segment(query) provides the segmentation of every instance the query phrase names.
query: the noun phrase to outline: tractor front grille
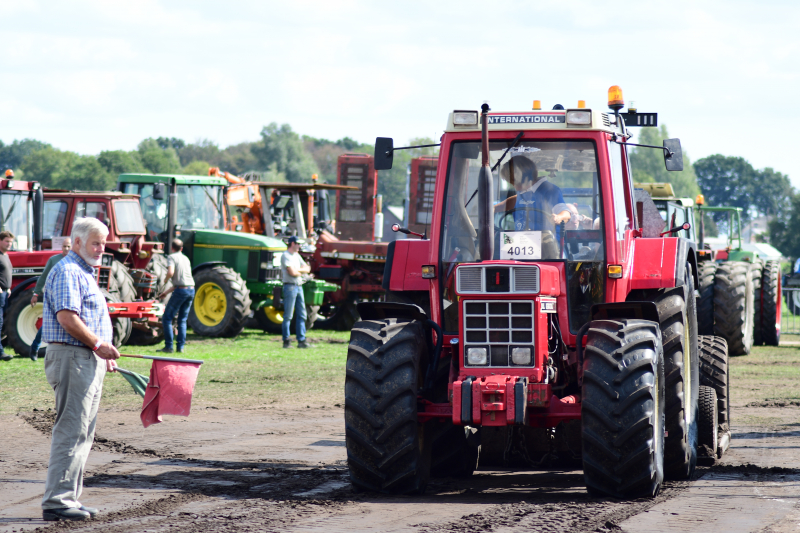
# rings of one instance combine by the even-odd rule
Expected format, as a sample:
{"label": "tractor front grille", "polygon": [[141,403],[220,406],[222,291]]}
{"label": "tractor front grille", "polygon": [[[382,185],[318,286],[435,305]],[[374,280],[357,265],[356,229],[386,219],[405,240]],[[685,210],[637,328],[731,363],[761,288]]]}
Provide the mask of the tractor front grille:
{"label": "tractor front grille", "polygon": [[469,266],[460,266],[457,271],[457,293],[462,294],[501,293],[513,293],[538,294],[540,290],[540,268],[535,265],[505,266]]}
{"label": "tractor front grille", "polygon": [[[483,301],[465,300],[463,304],[464,357],[465,365],[474,366],[508,367],[513,364],[511,357],[513,348],[530,348],[531,362],[528,366],[533,365],[534,331],[534,302],[527,300],[501,301],[493,300]],[[467,349],[486,347],[488,356],[486,365],[469,365],[466,358]]]}

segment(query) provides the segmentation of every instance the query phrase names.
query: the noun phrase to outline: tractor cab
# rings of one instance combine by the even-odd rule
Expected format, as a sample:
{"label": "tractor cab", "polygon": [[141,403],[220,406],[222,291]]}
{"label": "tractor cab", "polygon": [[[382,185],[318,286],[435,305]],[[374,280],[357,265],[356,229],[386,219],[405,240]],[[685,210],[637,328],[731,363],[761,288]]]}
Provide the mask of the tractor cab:
{"label": "tractor cab", "polygon": [[642,192],[647,193],[651,198],[664,222],[662,231],[666,229],[681,226],[685,223],[690,223],[690,228],[675,233],[694,242],[698,242],[695,220],[696,209],[695,200],[688,198],[679,198],[675,194],[671,183],[655,183],[635,183],[634,186],[637,199]]}

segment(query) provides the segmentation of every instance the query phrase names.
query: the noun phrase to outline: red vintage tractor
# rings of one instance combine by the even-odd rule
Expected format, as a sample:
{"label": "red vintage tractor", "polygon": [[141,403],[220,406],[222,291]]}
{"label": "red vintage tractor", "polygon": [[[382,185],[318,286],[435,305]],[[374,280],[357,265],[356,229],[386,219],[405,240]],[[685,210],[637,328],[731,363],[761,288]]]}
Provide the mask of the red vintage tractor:
{"label": "red vintage tractor", "polygon": [[[41,190],[38,185],[25,182],[14,182],[14,186],[25,186],[31,189],[29,200],[24,194],[13,197],[15,202],[20,202],[20,208],[10,212],[27,213],[27,200],[32,202],[31,231],[18,233],[12,229],[18,241],[31,233],[34,237],[30,241],[39,251],[10,254],[14,270],[12,295],[6,310],[6,328],[8,343],[19,354],[27,354],[37,330],[43,310],[41,300],[33,307],[30,302],[35,284],[49,257],[60,252],[62,239],[70,235],[75,218],[88,216],[98,218],[110,228],[103,263],[97,270],[97,280],[109,303],[114,327],[114,343],[118,346],[128,343],[131,337],[158,338],[160,324],[156,316],[161,306],[151,301],[154,297],[155,276],[145,270],[155,255],[163,261],[162,244],[144,241],[145,230],[137,196],[112,192],[75,192],[60,190]],[[11,217],[9,227],[21,230],[28,223]]]}
{"label": "red vintage tractor", "polygon": [[[650,219],[638,218],[627,152],[630,125],[657,125],[656,113],[622,113],[622,92],[616,85],[609,90],[610,115],[580,104],[574,109],[492,112],[485,103],[480,111],[453,111],[442,139],[427,238],[398,240],[389,245],[385,272],[386,302],[359,302],[360,321],[352,328],[346,366],[345,401],[346,442],[351,481],[360,489],[389,493],[421,493],[430,477],[471,475],[478,463],[545,465],[547,459],[580,460],[589,492],[627,498],[655,496],[665,478],[688,479],[694,471],[699,449],[716,457],[727,446],[715,388],[701,387],[695,297],[697,259],[692,241],[675,236],[684,226],[646,237]],[[661,146],[668,171],[683,169],[680,141],[671,138]],[[391,168],[394,149],[392,138],[376,139],[375,168]],[[725,361],[724,341],[709,348]],[[722,363],[714,377],[728,379]]]}

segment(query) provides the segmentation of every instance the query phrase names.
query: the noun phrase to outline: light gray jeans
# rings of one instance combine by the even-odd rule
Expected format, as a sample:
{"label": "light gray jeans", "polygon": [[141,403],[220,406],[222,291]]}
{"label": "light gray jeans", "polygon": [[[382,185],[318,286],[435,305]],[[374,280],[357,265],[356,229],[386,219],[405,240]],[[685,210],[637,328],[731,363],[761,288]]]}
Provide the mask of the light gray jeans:
{"label": "light gray jeans", "polygon": [[89,348],[63,345],[48,344],[45,359],[45,375],[55,393],[56,419],[52,432],[51,450],[44,496],[42,502],[42,509],[71,508],[80,507],[79,498],[81,494],[85,467],[93,441],[103,381],[106,371],[106,362],[95,356]]}

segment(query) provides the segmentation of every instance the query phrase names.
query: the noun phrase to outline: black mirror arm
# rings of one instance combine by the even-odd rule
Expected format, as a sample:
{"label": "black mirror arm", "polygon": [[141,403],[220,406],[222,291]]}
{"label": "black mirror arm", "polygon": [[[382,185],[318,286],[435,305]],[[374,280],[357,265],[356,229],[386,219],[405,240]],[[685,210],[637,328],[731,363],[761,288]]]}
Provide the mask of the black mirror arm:
{"label": "black mirror arm", "polygon": [[668,230],[659,235],[663,237],[665,235],[675,233],[680,231],[687,230],[687,231],[691,228],[691,224],[687,222],[683,224],[682,225],[671,228]]}
{"label": "black mirror arm", "polygon": [[391,150],[387,150],[384,155],[390,155],[393,151],[400,150],[412,149],[416,148],[435,147],[441,146],[441,143],[437,144],[419,145],[418,146],[398,147],[396,147]]}
{"label": "black mirror arm", "polygon": [[665,147],[661,146],[648,145],[632,143],[622,142],[614,140],[615,143],[626,146],[633,146],[646,147],[663,150],[667,158],[674,156],[674,152]]}

